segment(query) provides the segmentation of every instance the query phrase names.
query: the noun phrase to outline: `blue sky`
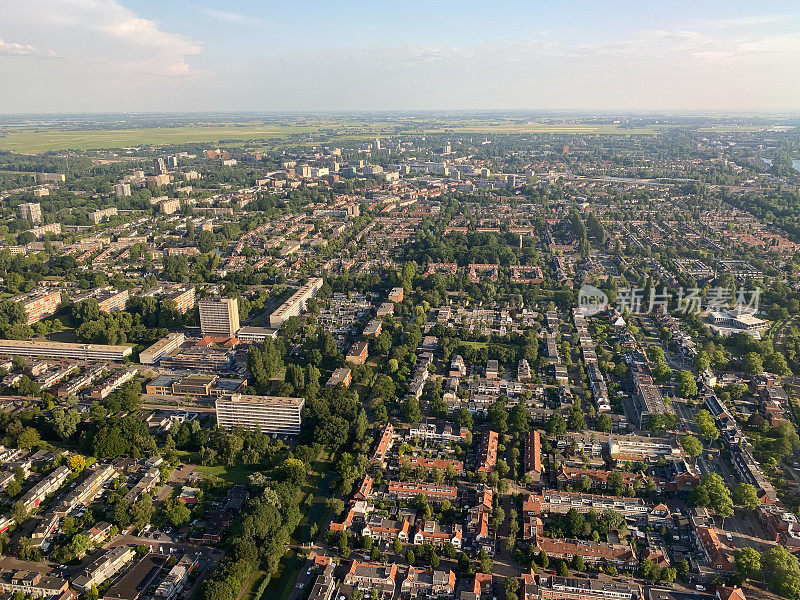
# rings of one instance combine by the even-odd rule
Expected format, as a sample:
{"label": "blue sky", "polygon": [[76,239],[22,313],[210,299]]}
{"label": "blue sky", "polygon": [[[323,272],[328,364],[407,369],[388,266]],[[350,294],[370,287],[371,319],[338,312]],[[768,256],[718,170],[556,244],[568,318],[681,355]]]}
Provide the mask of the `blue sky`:
{"label": "blue sky", "polygon": [[221,3],[181,0],[5,0],[0,27],[0,77],[9,87],[0,97],[0,112],[71,111],[234,110],[527,109],[776,111],[800,109],[800,7],[796,2],[638,1],[564,0],[560,2],[412,1],[399,2],[309,1],[298,3],[245,1]]}

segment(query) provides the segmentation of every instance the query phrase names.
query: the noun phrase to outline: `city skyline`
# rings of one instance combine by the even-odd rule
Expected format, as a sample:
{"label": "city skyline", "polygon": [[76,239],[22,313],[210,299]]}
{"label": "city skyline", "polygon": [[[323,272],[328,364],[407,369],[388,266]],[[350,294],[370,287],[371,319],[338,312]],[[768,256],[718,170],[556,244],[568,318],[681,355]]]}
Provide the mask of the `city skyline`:
{"label": "city skyline", "polygon": [[620,1],[605,3],[575,2],[562,6],[514,2],[498,6],[473,3],[407,3],[401,9],[350,2],[329,5],[312,1],[301,10],[277,12],[273,3],[230,2],[224,8],[184,1],[165,4],[151,1],[36,0],[4,6],[5,18],[0,25],[0,73],[12,86],[0,101],[0,112],[207,111],[485,110],[532,109],[651,111],[791,111],[799,108],[800,80],[787,75],[800,69],[800,13],[791,2],[775,2],[765,9],[740,2],[672,3],[667,7]]}

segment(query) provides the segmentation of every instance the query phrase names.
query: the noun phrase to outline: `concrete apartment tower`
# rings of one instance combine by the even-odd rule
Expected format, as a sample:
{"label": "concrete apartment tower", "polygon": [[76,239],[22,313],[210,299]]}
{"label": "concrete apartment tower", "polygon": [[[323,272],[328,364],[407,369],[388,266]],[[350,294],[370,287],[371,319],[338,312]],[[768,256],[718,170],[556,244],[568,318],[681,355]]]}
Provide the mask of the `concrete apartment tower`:
{"label": "concrete apartment tower", "polygon": [[234,337],[236,333],[240,328],[238,309],[238,302],[236,298],[203,298],[198,302],[202,334],[205,336]]}

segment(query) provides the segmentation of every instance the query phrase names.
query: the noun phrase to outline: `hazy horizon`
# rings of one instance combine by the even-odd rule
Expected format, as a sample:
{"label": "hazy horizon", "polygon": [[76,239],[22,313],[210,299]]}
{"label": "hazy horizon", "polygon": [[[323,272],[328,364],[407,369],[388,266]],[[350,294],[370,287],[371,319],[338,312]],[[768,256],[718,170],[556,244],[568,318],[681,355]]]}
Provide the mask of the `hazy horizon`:
{"label": "hazy horizon", "polygon": [[744,2],[677,2],[659,6],[623,0],[598,3],[581,0],[557,6],[539,2],[511,2],[500,5],[472,2],[407,2],[401,8],[355,2],[328,3],[313,1],[290,11],[275,2],[235,1],[224,6],[180,0],[166,4],[152,0],[15,0],[6,4],[0,28],[0,71],[10,88],[0,99],[0,114],[51,114],[235,112],[536,111],[639,113],[800,113],[800,69],[800,7],[787,0],[760,7]]}

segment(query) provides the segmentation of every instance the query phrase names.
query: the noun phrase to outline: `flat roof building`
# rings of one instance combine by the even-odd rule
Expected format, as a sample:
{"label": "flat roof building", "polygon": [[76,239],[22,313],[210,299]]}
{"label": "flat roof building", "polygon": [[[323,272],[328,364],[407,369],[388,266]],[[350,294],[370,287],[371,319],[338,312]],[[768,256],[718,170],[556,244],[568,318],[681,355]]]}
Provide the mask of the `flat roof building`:
{"label": "flat roof building", "polygon": [[229,429],[235,427],[242,427],[248,429],[257,429],[266,434],[293,435],[299,435],[302,421],[302,412],[305,402],[304,398],[279,397],[233,394],[220,397],[215,401],[218,427]]}
{"label": "flat roof building", "polygon": [[164,356],[178,349],[184,342],[186,338],[183,333],[171,333],[148,347],[139,354],[141,364],[155,364]]}
{"label": "flat roof building", "polygon": [[38,203],[24,203],[18,206],[20,218],[29,221],[34,225],[42,223],[42,216],[41,205]]}
{"label": "flat roof building", "polygon": [[21,304],[26,314],[26,323],[30,325],[48,316],[55,314],[61,302],[61,293],[57,290],[53,291],[40,289],[29,293],[12,298],[11,300]]}
{"label": "flat roof building", "polygon": [[307,301],[311,298],[315,296],[324,283],[322,278],[316,277],[312,278],[288,299],[276,310],[270,316],[270,327],[279,329],[287,319],[293,316],[299,316],[305,309]]}
{"label": "flat roof building", "polygon": [[35,341],[31,340],[0,340],[0,354],[42,357],[69,358],[84,360],[121,362],[133,352],[131,346],[69,343]]}
{"label": "flat roof building", "polygon": [[240,328],[238,306],[238,302],[236,298],[203,298],[198,302],[201,326],[201,330],[203,335],[234,337]]}

